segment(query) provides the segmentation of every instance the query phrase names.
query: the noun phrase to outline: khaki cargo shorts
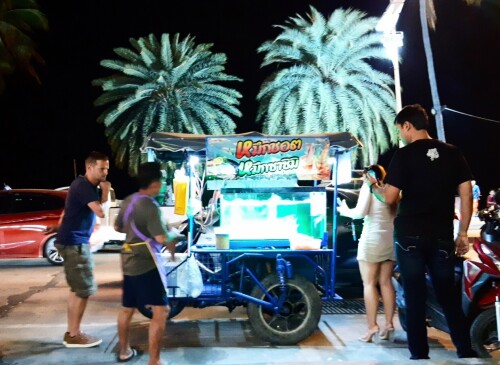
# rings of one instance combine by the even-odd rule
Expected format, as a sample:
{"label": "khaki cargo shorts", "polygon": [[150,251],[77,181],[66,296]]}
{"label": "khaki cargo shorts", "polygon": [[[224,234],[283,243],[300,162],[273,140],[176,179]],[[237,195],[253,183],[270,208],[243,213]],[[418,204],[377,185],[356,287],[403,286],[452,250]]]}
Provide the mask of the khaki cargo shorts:
{"label": "khaki cargo shorts", "polygon": [[56,247],[64,260],[64,269],[68,285],[72,291],[80,298],[86,298],[96,293],[97,291],[97,285],[93,275],[94,263],[89,244],[73,245],[69,245],[55,244]]}

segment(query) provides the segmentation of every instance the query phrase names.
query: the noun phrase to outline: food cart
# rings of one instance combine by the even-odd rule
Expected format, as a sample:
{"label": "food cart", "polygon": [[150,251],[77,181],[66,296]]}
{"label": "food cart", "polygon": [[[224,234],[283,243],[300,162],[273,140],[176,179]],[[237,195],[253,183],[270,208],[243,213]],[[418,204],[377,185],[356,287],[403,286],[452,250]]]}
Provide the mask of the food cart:
{"label": "food cart", "polygon": [[[179,313],[186,305],[201,308],[209,306],[222,305],[231,310],[238,306],[246,306],[250,323],[258,336],[274,344],[283,345],[295,344],[310,336],[316,328],[321,315],[321,301],[340,298],[335,294],[336,210],[337,184],[351,179],[351,152],[362,145],[351,133],[314,134],[290,136],[271,136],[251,132],[242,134],[217,136],[165,133],[152,133],[141,147],[151,161],[187,161],[188,178],[187,213],[190,223],[187,255],[194,255],[201,269],[203,280],[203,289],[197,298],[188,297],[178,286],[175,279],[176,266],[171,263],[167,267],[168,294],[172,309],[171,317]],[[195,217],[203,214],[200,192],[196,192],[196,167],[192,157],[204,164],[203,186],[217,193],[219,218],[218,227],[203,227],[205,239],[193,243],[193,229]],[[325,188],[316,182],[330,180],[335,187],[333,197],[332,232],[327,232],[327,201]],[[310,181],[309,186],[300,186],[302,181]],[[330,233],[334,239],[327,240]]]}

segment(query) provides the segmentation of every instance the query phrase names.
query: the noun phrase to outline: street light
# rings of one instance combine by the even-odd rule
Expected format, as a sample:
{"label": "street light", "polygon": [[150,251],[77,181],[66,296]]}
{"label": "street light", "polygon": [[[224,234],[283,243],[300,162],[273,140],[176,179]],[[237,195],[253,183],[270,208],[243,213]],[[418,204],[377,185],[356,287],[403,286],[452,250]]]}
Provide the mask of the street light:
{"label": "street light", "polygon": [[379,21],[376,27],[376,30],[383,33],[382,41],[387,53],[393,64],[395,85],[396,107],[396,112],[399,112],[402,108],[401,88],[399,68],[399,48],[403,46],[403,33],[399,31],[396,31],[396,25],[401,11],[406,0],[390,0],[389,4]]}

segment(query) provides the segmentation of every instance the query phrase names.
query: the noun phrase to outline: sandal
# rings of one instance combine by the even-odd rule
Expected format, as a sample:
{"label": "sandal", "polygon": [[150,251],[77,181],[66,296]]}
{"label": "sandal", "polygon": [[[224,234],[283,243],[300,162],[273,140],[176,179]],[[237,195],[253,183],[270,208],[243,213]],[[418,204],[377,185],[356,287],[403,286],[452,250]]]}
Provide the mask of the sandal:
{"label": "sandal", "polygon": [[379,341],[379,330],[377,326],[375,329],[369,330],[367,334],[364,336],[358,338],[359,341],[368,343],[372,342],[374,343],[378,343]]}
{"label": "sandal", "polygon": [[138,351],[134,348],[131,348],[131,352],[130,356],[129,356],[125,358],[120,358],[120,354],[118,352],[117,358],[117,362],[121,362],[121,363],[130,361],[131,360],[135,357],[139,355]]}
{"label": "sandal", "polygon": [[384,340],[393,341],[395,333],[395,329],[393,328],[386,328],[380,332],[379,339]]}

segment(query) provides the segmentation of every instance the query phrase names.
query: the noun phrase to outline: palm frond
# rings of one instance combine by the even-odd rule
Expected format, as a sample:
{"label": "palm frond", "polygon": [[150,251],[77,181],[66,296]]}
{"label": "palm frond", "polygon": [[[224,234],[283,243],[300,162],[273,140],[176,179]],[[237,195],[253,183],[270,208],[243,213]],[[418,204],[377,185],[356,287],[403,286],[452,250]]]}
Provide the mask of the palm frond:
{"label": "palm frond", "polygon": [[307,133],[348,131],[361,138],[371,146],[358,156],[363,163],[376,160],[377,156],[389,148],[395,141],[392,123],[394,117],[395,101],[394,94],[390,88],[393,83],[391,76],[376,69],[369,63],[373,60],[382,60],[387,58],[378,34],[373,30],[377,20],[356,9],[337,9],[327,18],[311,6],[310,12],[306,18],[298,15],[289,19],[285,25],[280,25],[281,32],[274,40],[264,42],[257,51],[264,54],[262,67],[274,64],[278,69],[271,74],[261,86],[257,98],[259,103],[257,117],[262,124],[264,133]]}
{"label": "palm frond", "polygon": [[4,91],[6,84],[5,79],[6,75],[16,72],[23,72],[28,74],[40,84],[41,82],[35,66],[40,65],[44,65],[45,61],[37,51],[36,43],[32,38],[37,32],[48,31],[48,21],[46,17],[39,9],[37,2],[33,0],[29,1],[21,0],[10,0],[0,2],[0,95]]}
{"label": "palm frond", "polygon": [[118,47],[113,50],[119,58],[102,60],[100,65],[115,72],[110,76],[93,80],[93,85],[102,88],[103,92],[93,103],[97,106],[109,106],[96,120],[106,126],[106,135],[114,153],[118,166],[128,165],[130,174],[134,174],[141,159],[139,148],[147,135],[157,131],[214,134],[234,133],[236,126],[232,118],[241,116],[238,106],[241,95],[238,91],[219,84],[228,81],[241,81],[241,79],[224,73],[227,60],[225,54],[210,52],[212,44],[196,44],[190,35],[182,39],[179,35],[162,34],[160,38],[152,34],[146,37],[129,40],[131,48]]}

